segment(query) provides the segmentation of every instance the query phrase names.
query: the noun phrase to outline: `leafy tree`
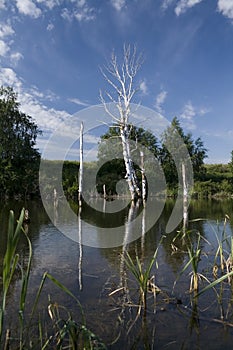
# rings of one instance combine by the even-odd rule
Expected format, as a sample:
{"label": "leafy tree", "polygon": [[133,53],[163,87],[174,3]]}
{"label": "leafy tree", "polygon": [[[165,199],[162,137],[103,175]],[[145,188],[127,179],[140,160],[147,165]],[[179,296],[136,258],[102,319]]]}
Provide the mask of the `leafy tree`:
{"label": "leafy tree", "polygon": [[231,152],[231,158],[229,163],[230,169],[230,170],[233,176],[233,149]]}
{"label": "leafy tree", "polygon": [[[116,125],[109,128],[109,129],[105,134],[101,136],[101,140],[99,144],[98,151],[98,156],[99,164],[103,164],[98,173],[97,178],[98,187],[98,191],[101,192],[104,184],[106,185],[106,192],[109,194],[116,194],[116,183],[121,179],[126,177],[126,170],[125,165],[122,154],[123,150],[120,134],[120,127]],[[143,145],[152,153],[154,157],[158,156],[160,151],[157,139],[149,130],[146,130],[141,127],[136,127],[133,125],[129,125],[129,140],[134,141],[134,146],[130,148],[132,156],[140,150],[137,148],[137,144]],[[138,165],[134,164],[135,170],[140,183],[141,177],[141,172]],[[139,159],[139,153],[137,155],[137,159]],[[111,139],[111,142],[108,141]]]}
{"label": "leafy tree", "polygon": [[32,119],[32,118],[19,110],[20,105],[17,101],[17,96],[12,87],[0,87],[0,195],[6,195],[10,196],[21,195],[25,195],[35,193],[38,189],[38,170],[40,158],[40,155],[37,149],[35,148],[37,135],[41,132],[40,131],[37,126]]}
{"label": "leafy tree", "polygon": [[[183,143],[186,147],[190,156],[192,163],[194,175],[194,179],[202,179],[205,172],[204,160],[207,156],[207,150],[204,146],[203,142],[200,137],[195,140],[193,140],[191,133],[185,134],[183,130],[177,117],[174,117],[170,125],[161,136],[161,149],[159,157],[165,174],[167,182],[170,187],[176,186],[178,181],[178,176],[174,159],[174,153],[179,159],[179,154],[181,151],[180,146],[176,140],[176,133],[178,133],[183,141]],[[169,150],[173,152],[173,156],[169,151]]]}

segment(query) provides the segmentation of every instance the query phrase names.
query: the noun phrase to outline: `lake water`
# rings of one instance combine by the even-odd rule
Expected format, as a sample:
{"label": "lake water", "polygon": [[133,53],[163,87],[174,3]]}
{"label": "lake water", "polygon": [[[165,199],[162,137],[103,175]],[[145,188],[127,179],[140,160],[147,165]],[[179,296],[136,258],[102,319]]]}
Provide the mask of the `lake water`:
{"label": "lake water", "polygon": [[[165,232],[167,223],[174,205],[174,201],[168,200],[159,218],[149,230],[145,230],[143,224],[137,228],[144,234],[128,244],[104,248],[105,237],[112,228],[129,224],[127,220],[129,213],[128,208],[122,209],[118,215],[90,210],[84,206],[81,216],[82,220],[82,243],[88,234],[88,241],[101,247],[88,246],[80,244],[79,230],[75,223],[69,224],[69,230],[77,240],[72,240],[58,230],[40,202],[15,203],[1,203],[0,216],[1,243],[0,248],[0,270],[2,274],[2,263],[6,245],[6,235],[9,210],[13,209],[17,218],[23,206],[29,209],[31,221],[27,229],[33,248],[33,256],[27,303],[29,313],[44,272],[47,271],[64,284],[79,300],[82,305],[87,325],[106,345],[108,349],[224,349],[232,349],[233,339],[233,285],[226,280],[217,286],[216,291],[210,290],[202,294],[194,301],[189,292],[191,265],[182,274],[181,272],[188,260],[188,253],[182,237],[182,225],[171,232],[167,233],[158,248],[157,264],[152,267],[151,275],[155,276],[154,283],[160,290],[159,294],[148,293],[148,307],[146,317],[139,316],[134,324],[137,313],[139,300],[138,285],[122,259],[122,254],[127,250],[135,262],[136,254],[146,267]],[[187,228],[190,242],[195,246],[201,233],[201,256],[198,266],[198,272],[211,282],[214,280],[213,273],[214,263],[219,264],[219,257],[215,258],[218,245],[218,238],[222,239],[224,229],[224,257],[229,258],[229,244],[233,231],[233,200],[197,200],[191,202],[189,209],[189,224]],[[47,319],[48,296],[53,301],[63,305],[72,312],[76,320],[81,320],[80,311],[74,301],[54,285],[51,281],[47,281],[42,292],[38,311]],[[21,284],[16,276],[9,295],[7,319],[8,324],[14,326],[17,307],[17,299]],[[28,254],[26,241],[22,239],[19,244],[20,260],[22,267],[27,260]],[[200,281],[199,291],[208,284]],[[77,206],[71,203],[71,207],[77,214]],[[175,239],[178,229],[181,235]],[[115,291],[124,285],[126,292],[121,289]],[[133,227],[128,227],[129,230],[137,230]],[[151,207],[160,205],[155,202]],[[204,219],[197,221],[191,221],[198,218]],[[138,209],[137,215],[143,212]],[[226,213],[230,218],[225,220]],[[218,277],[222,276],[218,269]]]}

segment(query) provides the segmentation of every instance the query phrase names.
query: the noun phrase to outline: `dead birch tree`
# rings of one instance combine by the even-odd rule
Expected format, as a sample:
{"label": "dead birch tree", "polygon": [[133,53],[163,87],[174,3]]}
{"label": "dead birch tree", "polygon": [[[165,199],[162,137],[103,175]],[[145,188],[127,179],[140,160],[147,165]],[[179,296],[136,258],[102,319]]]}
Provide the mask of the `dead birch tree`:
{"label": "dead birch tree", "polygon": [[84,130],[83,122],[81,122],[80,131],[80,158],[79,175],[79,183],[78,194],[79,206],[83,205],[82,204],[82,196],[83,178],[83,128]]}
{"label": "dead birch tree", "polygon": [[112,52],[111,59],[105,67],[101,71],[105,79],[111,87],[114,92],[105,92],[106,96],[108,97],[109,101],[115,104],[119,113],[116,115],[110,110],[101,92],[100,94],[101,100],[106,111],[117,125],[120,129],[120,135],[123,151],[123,155],[126,171],[126,176],[132,201],[134,201],[141,197],[141,192],[137,176],[134,167],[131,155],[130,144],[129,140],[130,134],[130,122],[129,120],[131,111],[130,108],[132,102],[135,94],[138,90],[135,85],[135,77],[142,64],[142,55],[137,55],[136,46],[132,49],[130,45],[125,45],[123,51],[123,59],[121,63],[118,62],[116,54]]}

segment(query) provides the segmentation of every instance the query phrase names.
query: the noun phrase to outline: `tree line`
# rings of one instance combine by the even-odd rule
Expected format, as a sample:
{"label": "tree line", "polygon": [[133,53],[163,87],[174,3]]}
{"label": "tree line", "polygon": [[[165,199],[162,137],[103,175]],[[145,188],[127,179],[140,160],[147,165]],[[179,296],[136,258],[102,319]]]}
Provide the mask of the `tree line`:
{"label": "tree line", "polygon": [[[37,137],[41,132],[32,117],[20,111],[20,105],[17,99],[17,95],[11,87],[1,87],[0,88],[0,198],[16,198],[40,196],[38,180],[41,156],[36,146]],[[207,156],[207,151],[201,138],[194,139],[191,133],[185,133],[177,117],[175,117],[169,126],[158,139],[151,131],[127,123],[127,129],[123,130],[127,142],[133,141],[145,147],[157,159],[163,170],[169,195],[176,195],[178,188],[178,173],[174,158],[175,152],[179,157],[179,150],[173,142],[173,133],[177,131],[188,151],[192,164],[195,183],[193,193],[199,195],[207,196],[220,195],[233,195],[233,150],[231,154],[231,160],[229,164],[208,165],[203,162]],[[97,190],[101,196],[105,190],[107,195],[117,195],[117,183],[122,179],[127,179],[127,168],[125,164],[134,153],[140,151],[136,147],[130,148],[129,153],[125,157],[122,140],[122,124],[119,119],[101,138],[98,147],[98,161],[84,164],[88,172],[94,172],[99,169],[96,178]],[[78,182],[79,162],[72,162],[66,161],[63,166],[63,186],[66,196],[74,198],[78,196]],[[47,186],[46,190],[50,191],[56,184],[56,162],[48,161],[51,165],[51,176],[47,180]],[[140,192],[142,187],[142,172],[141,165],[132,162],[130,166],[134,171],[134,175],[138,182],[137,185]],[[108,139],[115,139],[114,148],[108,146]],[[170,143],[170,149],[166,146]]]}
{"label": "tree line", "polygon": [[[177,117],[174,117],[170,125],[163,133],[159,139],[150,131],[142,128],[129,125],[129,140],[135,141],[134,143],[142,145],[158,160],[162,168],[164,174],[167,188],[170,194],[176,194],[179,187],[177,167],[174,160],[174,155],[176,151],[179,158],[179,150],[176,149],[173,136],[177,131],[188,151],[192,163],[194,178],[196,180],[203,180],[206,172],[206,169],[204,165],[204,160],[207,156],[207,151],[201,138],[194,139],[191,133],[185,134]],[[97,175],[97,183],[99,192],[103,191],[104,184],[107,194],[114,195],[116,194],[116,184],[120,179],[127,178],[125,165],[123,157],[121,156],[123,152],[119,126],[116,125],[109,128],[109,129],[101,138],[98,149],[98,162],[103,165]],[[140,164],[134,164],[136,175],[139,180],[139,187],[141,187],[141,171]],[[139,152],[139,148],[134,146],[130,153]],[[115,139],[114,146],[108,143],[108,139]],[[170,143],[169,151],[167,145]],[[108,159],[113,159],[109,161]]]}

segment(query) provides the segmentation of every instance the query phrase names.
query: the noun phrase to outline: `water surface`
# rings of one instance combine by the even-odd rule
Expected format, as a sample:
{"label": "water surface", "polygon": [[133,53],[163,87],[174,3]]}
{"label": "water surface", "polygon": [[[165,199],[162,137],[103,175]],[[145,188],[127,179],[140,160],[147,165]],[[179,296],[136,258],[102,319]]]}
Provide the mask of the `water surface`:
{"label": "water surface", "polygon": [[[28,234],[32,242],[33,256],[27,306],[29,313],[44,272],[47,271],[64,284],[81,302],[86,318],[87,326],[102,339],[109,349],[205,349],[232,349],[233,335],[233,314],[231,288],[225,281],[222,285],[222,298],[220,302],[213,290],[204,293],[194,302],[189,293],[190,276],[191,266],[182,275],[181,272],[188,260],[187,248],[183,246],[182,225],[163,239],[158,251],[157,263],[153,266],[151,274],[155,276],[154,282],[162,291],[154,298],[153,293],[148,293],[148,310],[146,318],[139,317],[133,325],[137,313],[138,295],[138,286],[126,266],[121,254],[128,251],[134,260],[137,254],[146,267],[163,236],[172,209],[174,205],[174,201],[168,201],[159,219],[151,229],[135,241],[127,245],[110,248],[97,248],[85,246],[66,237],[51,222],[40,202],[14,203],[1,203],[0,218],[1,243],[0,248],[0,270],[2,270],[3,255],[6,248],[6,235],[9,209],[13,209],[17,217],[23,205],[29,209],[31,221],[28,227]],[[195,246],[198,232],[202,235],[201,244],[202,254],[197,270],[212,282],[213,278],[212,268],[218,244],[217,237],[221,238],[225,229],[225,256],[229,257],[227,243],[232,235],[233,215],[233,201],[201,200],[191,202],[189,210],[189,221],[188,229],[191,243]],[[91,211],[85,208],[82,214],[84,235],[86,223],[92,224],[95,240],[105,240],[98,227],[115,227],[120,224],[127,224],[128,209],[123,210],[118,217]],[[75,319],[80,320],[80,311],[76,304],[49,281],[45,285],[38,309],[47,318],[48,297],[72,311]],[[20,289],[20,280],[16,276],[8,300],[8,323],[13,324],[18,294]],[[26,242],[22,237],[19,247],[22,266],[27,260],[28,253]],[[128,289],[128,294],[121,291],[111,294],[115,290],[122,286]],[[70,225],[70,229],[78,233],[78,228]],[[178,230],[182,230],[180,236],[174,241]],[[230,218],[224,224],[226,213]],[[203,220],[192,222],[192,219],[202,218]],[[70,204],[76,213],[77,206]],[[206,283],[200,285],[201,290]]]}

